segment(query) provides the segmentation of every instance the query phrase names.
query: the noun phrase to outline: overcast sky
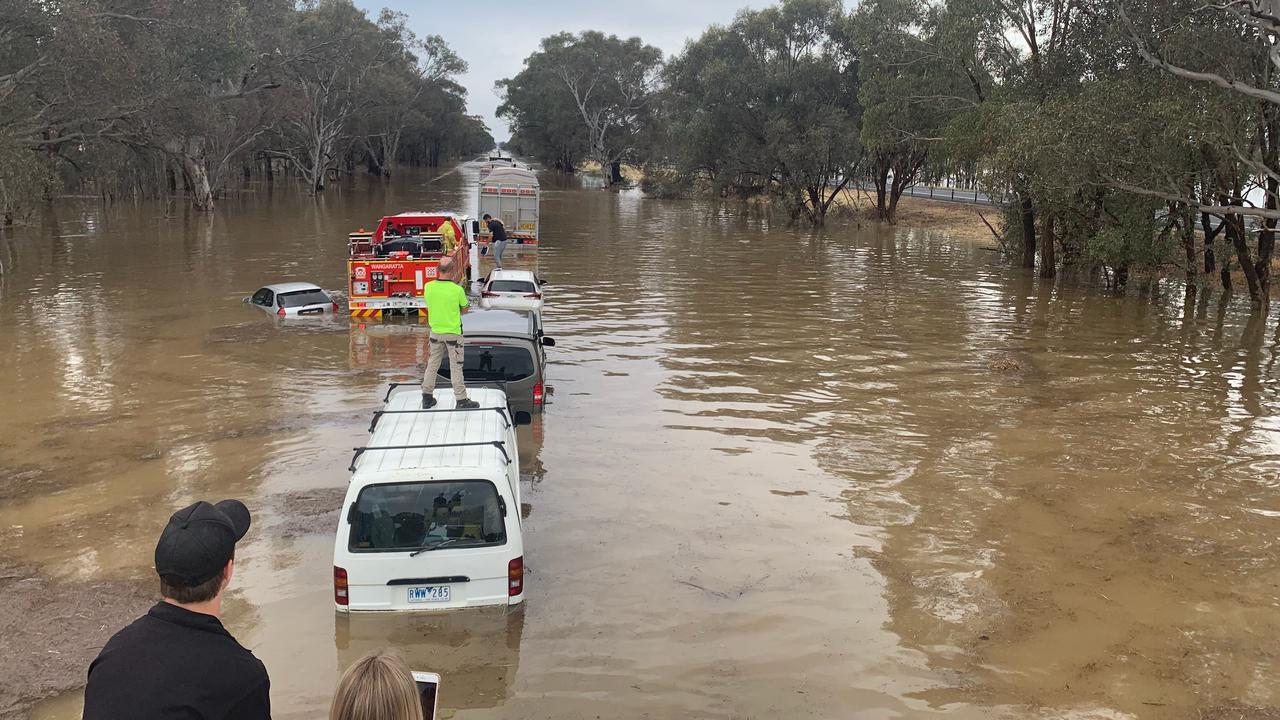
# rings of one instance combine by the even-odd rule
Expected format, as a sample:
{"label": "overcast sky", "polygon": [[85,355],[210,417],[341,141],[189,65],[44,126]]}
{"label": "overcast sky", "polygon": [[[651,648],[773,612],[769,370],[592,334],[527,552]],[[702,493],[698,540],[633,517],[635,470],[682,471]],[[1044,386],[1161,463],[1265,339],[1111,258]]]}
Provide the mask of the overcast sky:
{"label": "overcast sky", "polygon": [[467,89],[470,113],[482,115],[499,142],[510,136],[508,126],[494,115],[499,102],[493,88],[495,81],[513,76],[522,69],[523,60],[536,49],[541,38],[562,31],[598,30],[623,37],[637,36],[663,50],[668,56],[680,51],[687,40],[698,36],[709,24],[730,22],[738,11],[745,7],[760,8],[773,3],[767,0],[490,0],[486,2],[444,2],[437,0],[355,0],[374,20],[383,6],[409,15],[411,28],[419,35],[440,34],[469,65],[471,71],[461,79]]}

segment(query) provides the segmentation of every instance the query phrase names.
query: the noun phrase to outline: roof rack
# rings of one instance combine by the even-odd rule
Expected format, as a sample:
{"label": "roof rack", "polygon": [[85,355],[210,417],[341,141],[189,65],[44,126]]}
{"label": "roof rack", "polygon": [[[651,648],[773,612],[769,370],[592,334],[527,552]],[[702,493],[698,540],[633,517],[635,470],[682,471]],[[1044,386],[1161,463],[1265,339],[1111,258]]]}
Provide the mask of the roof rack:
{"label": "roof rack", "polygon": [[[477,387],[494,386],[498,389],[505,390],[506,381],[500,380],[485,380],[483,381],[473,381],[469,383],[464,383],[468,387]],[[421,382],[393,382],[388,384],[388,388],[383,400],[384,404],[389,401],[390,396],[393,390],[399,387],[417,386],[421,387]]]}
{"label": "roof rack", "polygon": [[382,416],[386,414],[420,414],[493,411],[499,414],[508,430],[511,426],[511,420],[504,407],[493,407],[461,408],[443,408],[400,410],[379,410],[374,412],[368,432],[372,433],[376,428]]}
{"label": "roof rack", "polygon": [[355,472],[357,460],[366,452],[375,451],[420,449],[491,446],[497,448],[502,454],[507,464],[511,465],[511,459],[506,449],[504,441],[480,441],[474,442],[388,446],[353,447],[353,455],[348,471]]}

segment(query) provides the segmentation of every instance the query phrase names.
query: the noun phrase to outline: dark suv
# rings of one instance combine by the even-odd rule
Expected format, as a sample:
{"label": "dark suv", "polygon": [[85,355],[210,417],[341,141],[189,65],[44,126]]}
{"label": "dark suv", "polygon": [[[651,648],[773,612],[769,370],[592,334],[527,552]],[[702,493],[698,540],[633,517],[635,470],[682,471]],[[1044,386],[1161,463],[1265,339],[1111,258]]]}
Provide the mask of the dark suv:
{"label": "dark suv", "polygon": [[[543,410],[545,395],[545,376],[546,356],[544,348],[555,346],[555,340],[543,334],[539,315],[533,312],[501,309],[471,309],[462,315],[464,342],[464,380],[469,386],[490,383],[505,390],[513,413],[537,413]],[[450,371],[447,362],[442,362],[438,377],[448,380]]]}

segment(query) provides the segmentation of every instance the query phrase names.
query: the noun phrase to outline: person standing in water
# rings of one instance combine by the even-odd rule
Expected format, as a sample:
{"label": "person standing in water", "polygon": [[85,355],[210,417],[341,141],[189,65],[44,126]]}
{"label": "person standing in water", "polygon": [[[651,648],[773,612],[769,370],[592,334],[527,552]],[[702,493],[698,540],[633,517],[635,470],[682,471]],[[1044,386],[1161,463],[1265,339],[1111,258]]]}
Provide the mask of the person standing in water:
{"label": "person standing in water", "polygon": [[437,403],[433,395],[438,370],[446,352],[449,360],[450,378],[456,399],[455,407],[465,409],[477,408],[479,404],[468,398],[464,380],[463,365],[464,354],[461,318],[461,311],[470,305],[465,292],[453,279],[454,271],[452,259],[447,256],[442,258],[438,267],[437,278],[424,286],[424,298],[426,302],[431,333],[429,341],[429,357],[422,384],[422,409],[430,409]]}
{"label": "person standing in water", "polygon": [[507,236],[505,227],[501,220],[497,219],[486,213],[483,218],[491,235],[491,247],[493,251],[497,270],[502,270],[502,256],[507,244]]}

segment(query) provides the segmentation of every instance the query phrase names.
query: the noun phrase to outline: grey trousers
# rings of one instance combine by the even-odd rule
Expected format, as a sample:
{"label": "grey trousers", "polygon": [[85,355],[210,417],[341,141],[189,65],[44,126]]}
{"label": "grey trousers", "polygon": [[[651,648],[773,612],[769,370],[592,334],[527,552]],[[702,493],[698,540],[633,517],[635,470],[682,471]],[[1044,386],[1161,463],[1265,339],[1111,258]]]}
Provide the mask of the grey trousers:
{"label": "grey trousers", "polygon": [[456,400],[466,400],[467,394],[463,372],[463,336],[455,334],[432,334],[429,340],[429,357],[422,384],[422,393],[427,394],[432,393],[436,384],[437,372],[447,351],[450,371],[450,377]]}
{"label": "grey trousers", "polygon": [[502,265],[502,257],[505,249],[509,241],[493,242],[493,247],[495,263],[497,268],[501,269]]}

